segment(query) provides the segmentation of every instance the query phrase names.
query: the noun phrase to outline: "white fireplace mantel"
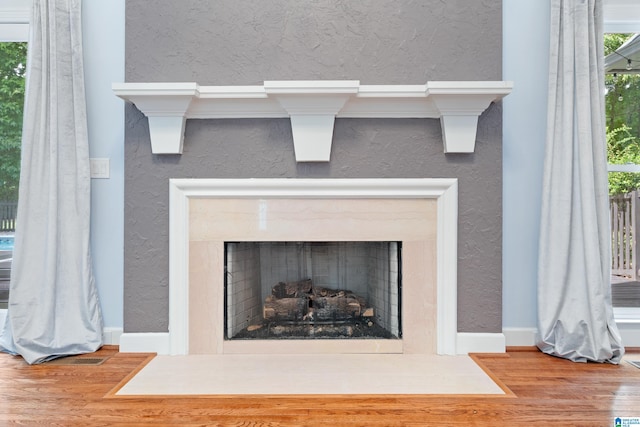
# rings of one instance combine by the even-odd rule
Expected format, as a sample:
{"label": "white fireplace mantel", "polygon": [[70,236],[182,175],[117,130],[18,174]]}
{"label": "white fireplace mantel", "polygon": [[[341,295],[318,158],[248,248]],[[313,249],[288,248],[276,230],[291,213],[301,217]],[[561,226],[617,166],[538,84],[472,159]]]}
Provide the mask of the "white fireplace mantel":
{"label": "white fireplace mantel", "polygon": [[513,83],[504,81],[433,81],[420,85],[362,85],[356,80],[339,81],[265,81],[262,86],[201,86],[194,82],[182,83],[114,83],[112,88],[117,96],[132,103],[148,117],[153,154],[182,154],[186,119],[243,118],[290,118],[297,162],[328,162],[330,158],[334,122],[335,118],[440,118],[445,153],[474,153],[478,117],[494,102],[511,93]]}

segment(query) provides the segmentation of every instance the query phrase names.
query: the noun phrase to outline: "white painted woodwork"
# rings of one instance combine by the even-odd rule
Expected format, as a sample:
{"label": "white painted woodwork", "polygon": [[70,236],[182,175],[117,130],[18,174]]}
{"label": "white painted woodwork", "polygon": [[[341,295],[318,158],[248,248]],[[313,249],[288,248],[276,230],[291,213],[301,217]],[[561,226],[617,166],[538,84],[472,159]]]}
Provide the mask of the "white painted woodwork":
{"label": "white painted woodwork", "polygon": [[[403,240],[403,300],[407,303],[403,311],[404,323],[416,326],[410,330],[403,327],[402,343],[372,340],[364,348],[354,341],[332,342],[320,350],[317,343],[288,343],[287,352],[385,352],[457,354],[457,179],[171,179],[170,184],[170,207],[169,354],[205,353],[210,354],[234,353],[254,350],[260,343],[246,344],[223,340],[223,248],[225,240],[269,241],[277,240],[277,235],[286,240],[292,235],[303,240]],[[265,343],[259,349],[263,353],[284,351],[273,343]],[[285,215],[291,214],[291,204],[301,204],[297,223]],[[423,207],[434,201],[435,209],[423,211]],[[335,235],[327,235],[335,227],[340,228]],[[411,291],[410,283],[416,283],[419,288]],[[269,203],[265,210],[260,207],[263,202]],[[419,287],[432,286],[427,292]]]}
{"label": "white painted woodwork", "polygon": [[290,118],[297,162],[329,162],[335,118],[438,118],[442,122],[444,153],[474,153],[478,117],[494,102],[509,94],[513,86],[511,82],[499,81],[439,81],[418,85],[360,85],[359,81],[265,81],[262,86],[200,86],[196,83],[114,83],[112,87],[116,95],[133,104],[149,118],[152,149],[153,154],[182,154],[185,120],[191,118]]}

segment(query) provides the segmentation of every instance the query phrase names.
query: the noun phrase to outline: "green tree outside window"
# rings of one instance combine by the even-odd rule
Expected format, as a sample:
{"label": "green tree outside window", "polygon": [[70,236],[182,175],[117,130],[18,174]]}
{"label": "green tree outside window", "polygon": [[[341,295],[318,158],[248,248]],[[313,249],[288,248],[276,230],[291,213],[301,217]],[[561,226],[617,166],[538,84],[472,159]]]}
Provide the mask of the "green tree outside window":
{"label": "green tree outside window", "polygon": [[27,42],[2,42],[0,46],[0,201],[13,202],[18,201],[18,191],[20,171],[20,163],[21,143],[26,66]]}
{"label": "green tree outside window", "polygon": [[[605,101],[607,137],[607,147],[608,163],[613,164],[640,164],[640,74],[624,74],[618,75],[608,74],[605,79],[606,94]],[[625,194],[640,187],[640,173],[610,172],[609,177],[609,189],[610,195]],[[605,34],[605,56],[617,50],[632,34]]]}

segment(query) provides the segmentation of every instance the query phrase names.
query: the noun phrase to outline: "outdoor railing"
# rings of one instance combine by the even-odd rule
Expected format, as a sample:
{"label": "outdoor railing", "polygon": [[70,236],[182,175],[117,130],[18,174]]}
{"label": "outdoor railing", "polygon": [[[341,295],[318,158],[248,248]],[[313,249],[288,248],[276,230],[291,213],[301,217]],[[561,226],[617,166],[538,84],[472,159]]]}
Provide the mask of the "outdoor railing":
{"label": "outdoor railing", "polygon": [[8,232],[15,231],[16,218],[17,208],[17,202],[0,202],[0,232]]}
{"label": "outdoor railing", "polygon": [[612,248],[612,274],[631,277],[635,282],[638,278],[638,261],[640,261],[640,240],[636,235],[636,230],[640,222],[638,215],[640,215],[640,207],[638,201],[640,194],[638,189],[628,194],[611,196],[610,201]]}

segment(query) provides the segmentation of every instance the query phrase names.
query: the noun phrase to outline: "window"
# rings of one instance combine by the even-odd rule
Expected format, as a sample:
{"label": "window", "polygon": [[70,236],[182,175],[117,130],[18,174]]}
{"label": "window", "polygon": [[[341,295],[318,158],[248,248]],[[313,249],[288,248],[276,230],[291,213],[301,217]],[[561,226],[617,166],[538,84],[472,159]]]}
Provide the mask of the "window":
{"label": "window", "polygon": [[624,34],[614,33],[605,35],[605,68],[606,72],[605,83],[606,96],[605,101],[608,153],[608,160],[611,165],[625,165],[625,167],[619,166],[610,167],[610,194],[625,194],[640,187],[640,174],[624,172],[633,172],[640,171],[640,169],[629,165],[640,165],[640,34]]}
{"label": "window", "polygon": [[15,216],[17,209],[18,188],[20,167],[20,153],[26,65],[28,26],[28,10],[23,3],[22,8],[0,9],[0,310],[7,307],[13,248],[13,232],[15,228]]}
{"label": "window", "polygon": [[18,192],[20,169],[20,156],[26,68],[27,48],[27,42],[0,42],[0,310],[8,305],[9,287],[13,250],[13,235],[17,210]]}
{"label": "window", "polygon": [[605,35],[605,87],[606,93],[605,104],[607,139],[607,151],[609,166],[609,183],[612,238],[612,294],[614,307],[640,307],[640,273],[638,267],[640,263],[640,242],[637,237],[640,224],[640,34],[630,34],[613,33]]}

